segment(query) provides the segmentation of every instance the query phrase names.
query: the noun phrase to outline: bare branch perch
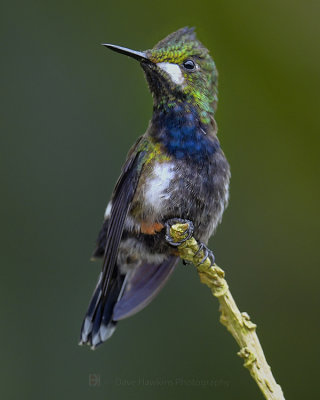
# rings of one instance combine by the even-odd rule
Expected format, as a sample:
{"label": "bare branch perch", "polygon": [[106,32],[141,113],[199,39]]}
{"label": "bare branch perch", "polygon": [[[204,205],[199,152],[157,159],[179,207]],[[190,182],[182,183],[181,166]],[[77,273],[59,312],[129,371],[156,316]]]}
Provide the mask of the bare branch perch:
{"label": "bare branch perch", "polygon": [[[204,256],[204,252],[199,250],[199,243],[192,237],[177,247],[180,258],[193,263],[197,267],[201,282],[207,285],[211,290],[213,295],[219,299],[221,314],[220,321],[228,330],[237,342],[240,347],[239,356],[244,359],[244,365],[249,371],[267,400],[284,400],[284,396],[282,392],[281,386],[277,384],[272,374],[270,366],[268,365],[256,332],[256,326],[250,319],[249,315],[245,312],[241,313],[238,308],[232,296],[227,283],[224,277],[224,271],[215,264],[211,264],[209,257],[201,264],[200,263]],[[179,242],[185,238],[188,225],[179,223],[171,226],[170,234],[174,242]]]}

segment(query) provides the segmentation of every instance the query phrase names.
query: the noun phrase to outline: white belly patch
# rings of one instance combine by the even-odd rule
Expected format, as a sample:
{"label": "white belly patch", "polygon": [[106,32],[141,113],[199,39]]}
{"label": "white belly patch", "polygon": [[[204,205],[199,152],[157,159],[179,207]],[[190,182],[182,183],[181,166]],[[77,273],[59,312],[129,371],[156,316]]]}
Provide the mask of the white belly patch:
{"label": "white belly patch", "polygon": [[153,172],[150,178],[146,181],[145,194],[145,200],[147,204],[155,209],[161,209],[161,204],[162,206],[164,200],[168,200],[170,196],[168,189],[171,181],[174,177],[175,173],[174,169],[174,165],[171,163],[166,163],[162,162],[155,165]]}

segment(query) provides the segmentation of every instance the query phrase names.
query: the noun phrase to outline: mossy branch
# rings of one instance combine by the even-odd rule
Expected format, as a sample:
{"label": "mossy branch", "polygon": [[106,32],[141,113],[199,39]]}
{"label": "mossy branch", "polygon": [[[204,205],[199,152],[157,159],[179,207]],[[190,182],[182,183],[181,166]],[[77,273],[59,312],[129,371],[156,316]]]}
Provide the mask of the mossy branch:
{"label": "mossy branch", "polygon": [[[277,400],[284,399],[281,386],[277,384],[272,374],[270,366],[268,365],[256,332],[256,326],[250,319],[249,315],[244,312],[240,312],[232,296],[227,283],[224,277],[224,271],[215,264],[212,264],[209,257],[200,265],[205,253],[199,250],[199,244],[193,236],[177,247],[180,258],[194,264],[198,271],[201,282],[205,284],[211,289],[212,293],[219,301],[221,314],[220,321],[228,330],[240,346],[240,350],[237,354],[244,359],[244,365],[249,371],[251,375],[256,382],[266,399],[271,400]],[[179,242],[185,238],[188,224],[178,223],[171,226],[170,235],[174,242]]]}

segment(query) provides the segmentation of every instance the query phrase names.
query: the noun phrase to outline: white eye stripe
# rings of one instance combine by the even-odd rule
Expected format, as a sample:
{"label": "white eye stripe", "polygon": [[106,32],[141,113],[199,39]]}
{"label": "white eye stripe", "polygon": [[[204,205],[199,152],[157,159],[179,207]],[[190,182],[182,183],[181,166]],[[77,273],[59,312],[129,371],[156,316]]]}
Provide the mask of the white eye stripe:
{"label": "white eye stripe", "polygon": [[184,81],[184,77],[179,66],[176,64],[175,64],[164,62],[160,63],[157,63],[157,66],[168,74],[173,82],[177,84],[182,84]]}

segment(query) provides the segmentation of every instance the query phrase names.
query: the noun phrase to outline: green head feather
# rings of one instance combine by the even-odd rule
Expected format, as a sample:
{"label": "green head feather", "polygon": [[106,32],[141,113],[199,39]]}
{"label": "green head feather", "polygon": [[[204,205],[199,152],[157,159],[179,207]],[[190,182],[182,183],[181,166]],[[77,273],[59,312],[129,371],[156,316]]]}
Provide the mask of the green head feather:
{"label": "green head feather", "polygon": [[147,57],[152,63],[142,61],[142,65],[146,74],[149,85],[154,97],[155,103],[155,107],[161,107],[163,103],[174,106],[178,102],[183,102],[198,109],[201,120],[205,123],[209,123],[215,111],[217,103],[217,82],[218,74],[213,59],[210,57],[209,52],[196,37],[194,29],[186,27],[171,34],[161,41],[152,49],[145,52]]}

